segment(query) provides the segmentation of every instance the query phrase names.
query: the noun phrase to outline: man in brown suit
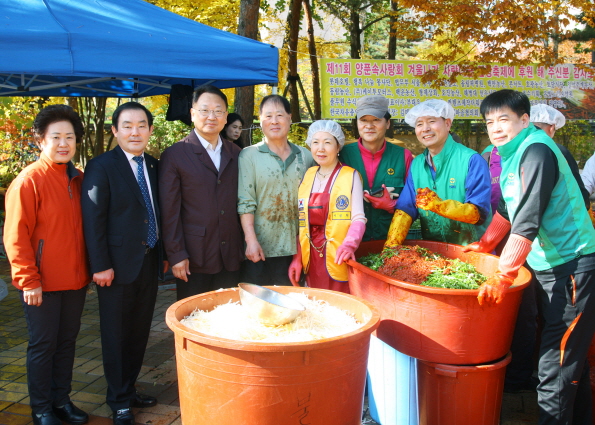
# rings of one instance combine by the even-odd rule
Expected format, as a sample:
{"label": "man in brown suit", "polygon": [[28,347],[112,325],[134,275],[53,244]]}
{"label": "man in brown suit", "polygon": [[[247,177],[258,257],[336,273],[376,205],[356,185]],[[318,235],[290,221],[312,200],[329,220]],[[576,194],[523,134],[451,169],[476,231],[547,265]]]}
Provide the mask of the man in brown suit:
{"label": "man in brown suit", "polygon": [[191,114],[195,128],[187,137],[168,148],[161,155],[159,169],[159,190],[160,194],[163,243],[176,280],[178,300],[207,291],[236,286],[239,281],[240,264],[243,259],[243,242],[240,223],[237,213],[238,157],[241,149],[233,143],[222,138],[219,134],[227,120],[227,98],[221,90],[213,86],[205,85],[194,91]]}

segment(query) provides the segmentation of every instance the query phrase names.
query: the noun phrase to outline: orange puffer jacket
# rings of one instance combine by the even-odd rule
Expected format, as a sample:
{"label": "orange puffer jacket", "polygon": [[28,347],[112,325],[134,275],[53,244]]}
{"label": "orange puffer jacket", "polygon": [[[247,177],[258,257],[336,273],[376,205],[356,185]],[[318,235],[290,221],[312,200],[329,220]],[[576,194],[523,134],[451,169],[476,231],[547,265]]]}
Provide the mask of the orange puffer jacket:
{"label": "orange puffer jacket", "polygon": [[6,216],[4,232],[4,244],[11,265],[13,284],[17,289],[30,290],[41,286],[43,291],[75,290],[83,287],[90,282],[90,278],[82,225],[82,215],[80,203],[81,187],[83,173],[75,168],[72,163],[64,164],[55,163],[42,153],[39,160],[25,168],[11,184],[6,194]]}

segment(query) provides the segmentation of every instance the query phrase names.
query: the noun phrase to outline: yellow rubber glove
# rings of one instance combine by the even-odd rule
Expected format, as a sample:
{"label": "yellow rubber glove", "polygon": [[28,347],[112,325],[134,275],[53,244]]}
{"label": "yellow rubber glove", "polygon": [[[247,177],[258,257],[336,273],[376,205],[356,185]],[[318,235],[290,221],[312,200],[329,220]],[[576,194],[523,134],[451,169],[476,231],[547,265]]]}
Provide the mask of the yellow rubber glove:
{"label": "yellow rubber glove", "polygon": [[417,189],[416,206],[422,209],[431,211],[441,216],[457,221],[473,224],[477,223],[479,221],[480,217],[479,211],[475,205],[466,203],[462,203],[454,200],[443,200],[434,192],[427,188]]}
{"label": "yellow rubber glove", "polygon": [[593,226],[595,229],[595,212],[593,210],[589,210],[589,216],[591,220]]}
{"label": "yellow rubber glove", "polygon": [[396,246],[402,244],[405,239],[410,228],[412,223],[412,217],[403,211],[397,209],[394,214],[391,223],[387,236],[387,239],[385,243],[384,248],[388,248]]}

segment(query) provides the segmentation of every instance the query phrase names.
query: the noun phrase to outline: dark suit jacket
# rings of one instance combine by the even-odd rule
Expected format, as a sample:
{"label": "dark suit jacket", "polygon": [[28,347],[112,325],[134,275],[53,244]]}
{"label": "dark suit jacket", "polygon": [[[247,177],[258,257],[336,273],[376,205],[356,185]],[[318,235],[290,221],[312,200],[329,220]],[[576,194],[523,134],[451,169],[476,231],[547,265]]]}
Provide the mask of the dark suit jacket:
{"label": "dark suit jacket", "polygon": [[[91,274],[114,268],[114,284],[129,284],[138,276],[144,259],[148,229],[148,214],[140,188],[123,150],[119,146],[89,161],[85,169],[81,199],[85,238],[90,260]],[[145,164],[149,177],[157,223],[159,223],[160,215],[157,179],[157,160],[145,153]],[[159,249],[159,241],[155,248]]]}
{"label": "dark suit jacket", "polygon": [[238,158],[241,148],[222,138],[221,161],[218,172],[209,155],[193,130],[186,138],[168,148],[161,154],[159,168],[159,189],[162,212],[161,225],[165,250],[170,264],[174,265],[187,258],[190,262],[190,270],[194,272],[212,274],[220,272],[224,266],[227,271],[239,271],[240,263],[244,258],[244,248],[240,222],[237,212]]}

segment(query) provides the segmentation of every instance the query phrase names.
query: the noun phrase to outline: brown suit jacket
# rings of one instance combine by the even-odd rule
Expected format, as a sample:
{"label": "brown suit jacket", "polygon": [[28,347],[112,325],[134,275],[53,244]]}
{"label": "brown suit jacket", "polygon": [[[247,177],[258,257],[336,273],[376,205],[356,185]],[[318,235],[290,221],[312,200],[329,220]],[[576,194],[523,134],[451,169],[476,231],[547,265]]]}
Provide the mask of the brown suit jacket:
{"label": "brown suit jacket", "polygon": [[239,271],[240,263],[244,258],[242,233],[237,208],[238,168],[238,156],[241,150],[238,146],[222,138],[221,161],[218,172],[209,155],[193,130],[187,137],[166,149],[161,156],[159,166],[159,188],[161,211],[161,233],[168,260],[172,266],[187,258],[190,262],[190,272],[213,274],[220,272],[224,266],[227,271]]}

